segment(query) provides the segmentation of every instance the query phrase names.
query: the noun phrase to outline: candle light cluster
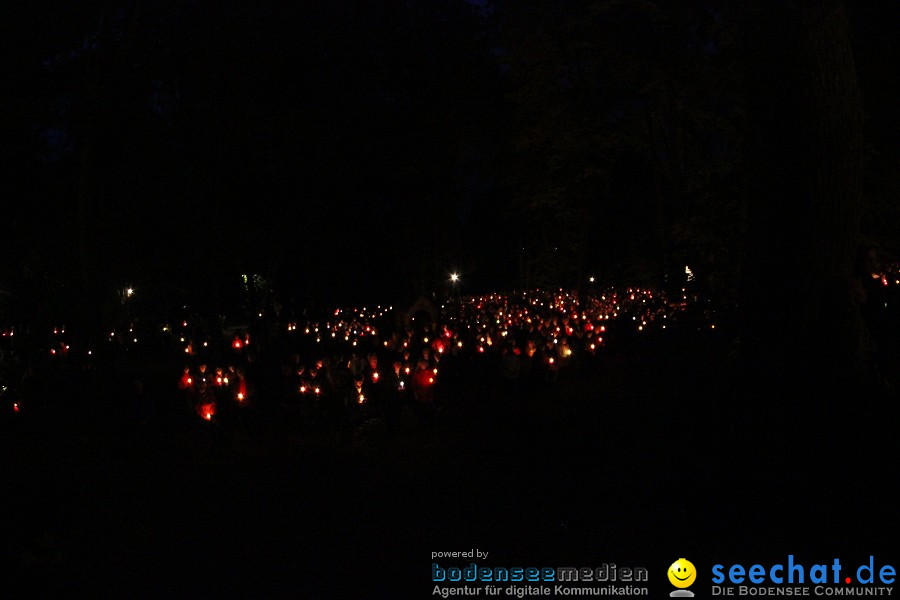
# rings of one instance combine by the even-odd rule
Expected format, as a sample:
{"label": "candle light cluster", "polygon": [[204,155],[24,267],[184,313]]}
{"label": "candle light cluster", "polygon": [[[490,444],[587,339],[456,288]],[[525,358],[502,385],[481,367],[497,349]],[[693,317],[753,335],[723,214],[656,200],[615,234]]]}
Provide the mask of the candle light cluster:
{"label": "candle light cluster", "polygon": [[[391,307],[339,307],[328,313],[328,319],[290,320],[272,328],[272,338],[254,346],[246,333],[234,334],[228,343],[231,360],[240,365],[252,363],[261,346],[281,348],[282,395],[278,398],[285,407],[309,406],[324,411],[331,409],[361,415],[383,414],[395,402],[432,402],[433,391],[446,376],[452,376],[461,363],[479,362],[515,377],[529,372],[552,382],[561,371],[597,356],[615,335],[644,335],[653,330],[661,331],[677,320],[697,298],[684,289],[674,299],[664,292],[632,286],[584,295],[574,291],[544,290],[459,297],[437,308],[433,319],[405,322]],[[242,368],[226,367],[239,378],[244,388],[233,389],[218,400],[247,405],[254,394],[248,392]],[[189,355],[208,353],[208,347],[199,348],[185,321],[178,339]],[[183,390],[197,390],[198,372],[185,370],[181,386]],[[198,413],[206,419],[210,403],[194,400]],[[222,383],[217,379],[210,382],[218,389]],[[450,360],[446,370],[441,363]]]}
{"label": "candle light cluster", "polygon": [[[244,408],[253,404],[256,396],[251,366],[273,360],[280,361],[284,394],[273,392],[283,404],[335,405],[343,409],[365,413],[382,412],[397,397],[429,403],[435,388],[458,372],[461,365],[480,365],[508,378],[536,376],[551,382],[565,370],[600,360],[604,350],[621,338],[657,335],[684,324],[718,334],[718,313],[692,286],[663,290],[642,286],[603,288],[592,280],[588,291],[536,289],[516,292],[453,297],[425,314],[407,315],[391,306],[337,307],[321,318],[297,319],[276,316],[276,311],[254,311],[258,320],[223,333],[190,313],[165,323],[152,324],[134,317],[104,331],[98,338],[73,338],[64,323],[54,324],[47,334],[46,355],[51,362],[67,364],[77,359],[82,364],[127,352],[139,356],[179,356],[186,365],[177,385],[190,399],[196,413],[205,421],[215,421],[224,403]],[[893,264],[865,279],[879,290],[900,287],[900,264]],[[0,326],[1,343],[14,348],[24,327],[20,324]],[[24,337],[36,338],[26,327]]]}

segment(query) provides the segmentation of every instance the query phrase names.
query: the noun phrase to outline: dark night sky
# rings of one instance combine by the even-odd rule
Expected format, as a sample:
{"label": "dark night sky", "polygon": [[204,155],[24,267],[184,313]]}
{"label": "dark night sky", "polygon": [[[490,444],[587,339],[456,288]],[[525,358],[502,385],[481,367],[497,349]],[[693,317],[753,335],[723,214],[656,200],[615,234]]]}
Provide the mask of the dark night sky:
{"label": "dark night sky", "polygon": [[[60,258],[58,251],[77,255],[79,231],[85,233],[89,262],[111,279],[174,280],[185,288],[200,279],[231,282],[240,272],[261,272],[304,296],[332,296],[334,292],[376,295],[430,283],[438,261],[452,269],[472,247],[492,213],[487,194],[493,182],[483,166],[496,144],[497,81],[481,41],[479,17],[468,4],[422,5],[407,11],[400,3],[324,3],[292,14],[280,6],[231,4],[125,3],[85,12],[75,8],[28,15],[33,25],[12,58],[16,93],[5,100],[21,112],[10,126],[15,142],[4,143],[4,155],[18,164],[10,186],[21,203],[19,246],[42,270]],[[33,234],[56,250],[32,252]],[[481,219],[472,218],[475,204]]]}
{"label": "dark night sky", "polygon": [[[11,29],[5,43],[2,147],[7,220],[12,230],[4,241],[3,284],[27,297],[39,290],[77,290],[87,282],[105,290],[128,283],[193,299],[228,298],[242,272],[264,273],[289,297],[334,301],[400,299],[438,288],[451,270],[460,270],[470,291],[539,283],[570,284],[595,271],[611,276],[656,276],[688,259],[710,269],[729,268],[728,234],[740,212],[743,137],[740,14],[729,2],[694,1],[677,10],[612,9],[604,2],[341,1],[289,7],[273,2],[105,2],[96,6],[31,2],[4,20]],[[860,78],[867,102],[875,192],[887,196],[896,179],[878,166],[897,153],[896,120],[890,115],[896,84],[885,81],[896,56],[880,4],[852,14]]]}

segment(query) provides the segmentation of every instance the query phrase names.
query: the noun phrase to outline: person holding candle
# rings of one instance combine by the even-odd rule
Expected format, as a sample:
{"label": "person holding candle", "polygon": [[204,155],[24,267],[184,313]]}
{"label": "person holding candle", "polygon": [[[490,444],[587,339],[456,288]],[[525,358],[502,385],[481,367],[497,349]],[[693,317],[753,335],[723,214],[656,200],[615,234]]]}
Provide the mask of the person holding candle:
{"label": "person holding candle", "polygon": [[430,426],[433,422],[433,411],[434,395],[433,391],[434,381],[434,374],[425,357],[418,359],[416,370],[413,376],[413,387],[414,401],[412,404],[414,412],[420,423],[426,426]]}
{"label": "person holding candle", "polygon": [[385,383],[386,379],[380,371],[378,361],[378,355],[373,352],[368,354],[366,367],[363,372],[363,388],[371,416],[383,416],[385,400]]}
{"label": "person holding candle", "polygon": [[195,410],[200,417],[208,421],[216,414],[216,400],[211,388],[207,381],[201,379],[196,388],[196,393],[194,403]]}
{"label": "person holding candle", "polygon": [[398,422],[406,401],[408,381],[409,377],[403,372],[403,364],[398,356],[392,362],[391,367],[386,375],[384,382],[385,390],[385,399],[384,412],[385,422],[388,430],[392,430],[396,428]]}

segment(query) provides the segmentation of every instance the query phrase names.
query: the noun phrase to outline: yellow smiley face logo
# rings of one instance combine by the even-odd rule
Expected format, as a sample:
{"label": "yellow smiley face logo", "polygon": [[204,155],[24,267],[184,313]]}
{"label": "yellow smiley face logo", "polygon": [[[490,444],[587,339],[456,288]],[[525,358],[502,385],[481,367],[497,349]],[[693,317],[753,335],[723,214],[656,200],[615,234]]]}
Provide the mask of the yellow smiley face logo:
{"label": "yellow smiley face logo", "polygon": [[668,573],[668,577],[673,586],[680,588],[687,588],[696,580],[696,570],[693,564],[684,558],[680,558],[670,566]]}

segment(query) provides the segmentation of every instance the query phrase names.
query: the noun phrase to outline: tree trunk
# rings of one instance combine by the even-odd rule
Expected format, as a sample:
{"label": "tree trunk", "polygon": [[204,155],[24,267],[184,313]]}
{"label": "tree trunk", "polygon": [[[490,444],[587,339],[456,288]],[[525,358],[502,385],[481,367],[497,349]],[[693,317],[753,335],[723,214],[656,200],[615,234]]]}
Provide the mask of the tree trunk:
{"label": "tree trunk", "polygon": [[856,250],[861,194],[861,114],[859,90],[846,17],[840,0],[780,2],[774,0],[759,5],[750,19],[748,84],[750,119],[749,170],[751,195],[748,217],[747,272],[745,298],[745,347],[754,378],[772,391],[790,392],[795,400],[839,383],[857,385],[865,376],[860,367],[865,364],[859,309],[852,297],[853,259]]}

